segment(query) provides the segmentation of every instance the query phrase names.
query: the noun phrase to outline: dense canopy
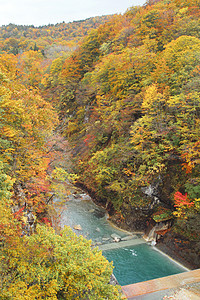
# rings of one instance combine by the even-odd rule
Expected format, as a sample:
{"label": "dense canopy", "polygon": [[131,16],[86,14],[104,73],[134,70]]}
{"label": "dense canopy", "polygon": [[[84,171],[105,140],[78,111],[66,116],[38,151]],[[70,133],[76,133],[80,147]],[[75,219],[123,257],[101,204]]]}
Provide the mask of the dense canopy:
{"label": "dense canopy", "polygon": [[[104,205],[120,224],[131,230],[145,230],[151,220],[172,220],[171,236],[181,254],[188,245],[187,260],[198,266],[197,258],[200,250],[198,242],[200,223],[200,180],[199,176],[200,154],[200,84],[200,7],[197,1],[186,0],[152,1],[148,0],[144,6],[130,7],[125,14],[90,19],[76,23],[51,25],[39,28],[10,25],[0,27],[0,249],[1,299],[88,299],[119,299],[117,288],[109,284],[112,267],[97,249],[92,249],[89,242],[76,236],[68,228],[60,233],[51,228],[53,221],[48,214],[57,181],[64,180],[68,166],[64,165],[64,170],[56,168],[55,159],[64,158],[67,139],[70,145],[72,155],[70,167],[74,173],[70,178],[75,178]],[[157,201],[146,190],[152,188]]]}

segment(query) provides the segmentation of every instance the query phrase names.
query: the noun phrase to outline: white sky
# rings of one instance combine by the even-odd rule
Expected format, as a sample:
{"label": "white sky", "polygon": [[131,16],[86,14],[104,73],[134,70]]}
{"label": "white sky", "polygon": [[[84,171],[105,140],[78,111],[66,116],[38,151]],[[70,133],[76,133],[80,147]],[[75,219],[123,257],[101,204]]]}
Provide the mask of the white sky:
{"label": "white sky", "polygon": [[9,23],[13,23],[19,25],[33,25],[37,26],[42,25],[54,24],[62,22],[62,21],[69,22],[77,20],[82,20],[91,17],[119,13],[124,13],[128,8],[132,6],[142,5],[147,1],[143,0],[87,0],[83,1],[79,0],[0,0],[0,25],[8,25]]}

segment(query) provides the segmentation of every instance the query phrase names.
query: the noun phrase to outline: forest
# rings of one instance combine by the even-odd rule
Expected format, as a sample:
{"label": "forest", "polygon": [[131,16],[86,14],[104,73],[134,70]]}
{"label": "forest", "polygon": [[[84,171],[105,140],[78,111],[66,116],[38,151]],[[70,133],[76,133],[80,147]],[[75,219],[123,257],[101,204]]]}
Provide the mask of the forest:
{"label": "forest", "polygon": [[[89,192],[97,202],[107,208],[113,221],[120,227],[133,231],[146,230],[151,222],[171,220],[172,225],[163,238],[163,242],[170,244],[185,259],[199,268],[200,200],[200,125],[200,3],[195,0],[149,0],[142,6],[129,7],[124,14],[91,18],[84,21],[51,25],[41,27],[8,25],[0,27],[0,137],[1,141],[0,160],[0,258],[1,299],[68,299],[100,299],[120,299],[117,287],[108,284],[113,268],[98,250],[91,248],[90,242],[73,234],[69,229],[59,232],[55,231],[53,219],[48,216],[56,181],[63,181],[69,177]],[[71,176],[65,167],[54,166],[55,157],[65,154],[56,147],[58,140],[68,141],[71,151]],[[146,193],[149,188],[153,193]]]}

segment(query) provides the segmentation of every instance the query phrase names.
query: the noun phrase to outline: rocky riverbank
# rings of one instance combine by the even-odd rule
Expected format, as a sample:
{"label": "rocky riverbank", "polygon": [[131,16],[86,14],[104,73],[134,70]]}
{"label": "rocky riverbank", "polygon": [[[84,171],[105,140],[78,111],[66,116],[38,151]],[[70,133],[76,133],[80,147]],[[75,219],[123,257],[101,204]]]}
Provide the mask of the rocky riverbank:
{"label": "rocky riverbank", "polygon": [[[157,248],[187,268],[192,270],[195,269],[200,268],[200,264],[199,255],[200,251],[199,246],[200,248],[199,243],[195,242],[191,243],[185,239],[179,236],[175,235],[172,231],[173,230],[169,230],[166,234],[159,239],[156,244],[156,248]],[[131,233],[133,232],[133,226],[128,226],[127,224],[127,220],[126,222],[121,218],[119,214],[115,214],[109,217],[109,221],[119,228],[127,231]],[[145,231],[141,231],[139,232],[145,234]],[[140,231],[136,231],[137,233]]]}
{"label": "rocky riverbank", "polygon": [[182,237],[176,235],[172,232],[170,231],[163,237],[159,240],[156,246],[162,251],[167,254],[186,267],[192,270],[199,268],[200,268],[200,261],[199,256],[200,250],[200,246],[198,242],[192,242],[192,243],[187,240],[182,238]]}
{"label": "rocky riverbank", "polygon": [[[163,252],[171,257],[178,262],[183,265],[187,268],[192,270],[195,269],[200,268],[199,254],[200,252],[200,245],[197,241],[192,243],[182,237],[177,235],[173,233],[173,228],[164,234],[157,242],[156,247]],[[143,234],[147,231],[149,218],[139,213],[137,210],[133,213],[127,212],[125,219],[121,213],[115,211],[113,207],[110,203],[106,203],[106,199],[99,199],[96,194],[88,189],[82,184],[78,184],[77,186],[82,189],[90,195],[95,204],[105,208],[107,211],[109,216],[108,219],[112,224],[118,228],[126,231],[130,233],[138,233]]]}

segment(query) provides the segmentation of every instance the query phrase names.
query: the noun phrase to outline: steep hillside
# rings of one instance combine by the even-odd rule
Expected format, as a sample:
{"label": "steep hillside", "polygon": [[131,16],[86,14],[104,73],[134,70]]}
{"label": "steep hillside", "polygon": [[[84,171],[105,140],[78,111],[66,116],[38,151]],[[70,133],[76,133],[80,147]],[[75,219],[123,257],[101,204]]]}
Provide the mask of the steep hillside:
{"label": "steep hillside", "polygon": [[[172,227],[164,238],[185,257],[197,266],[199,250],[200,200],[199,156],[200,148],[199,136],[200,96],[199,88],[200,84],[200,4],[194,0],[165,0],[155,1],[149,0],[143,7],[130,7],[124,15],[106,16],[68,24],[63,23],[36,28],[32,26],[16,26],[11,24],[0,28],[0,39],[2,79],[5,85],[2,89],[2,94],[9,98],[13,80],[22,88],[25,99],[35,100],[40,109],[38,96],[34,98],[34,93],[40,93],[45,100],[44,105],[50,102],[59,114],[59,128],[64,137],[69,140],[73,154],[72,160],[75,172],[79,175],[79,183],[89,190],[97,200],[105,205],[118,225],[131,230],[146,230],[150,224],[170,221]],[[26,145],[31,147],[32,128],[16,131],[10,124],[2,138],[11,139],[14,133],[15,144],[23,142],[21,136],[31,135]],[[24,115],[19,111],[20,118],[16,120],[13,113],[18,102],[13,101],[6,127],[12,119],[20,125]],[[20,151],[16,150],[16,154],[30,165],[29,158],[20,147]],[[12,157],[12,148],[5,141],[3,147]],[[21,93],[21,89],[14,92],[13,97],[19,99]],[[19,167],[21,173],[24,169],[23,161]],[[3,76],[9,74],[7,81]]]}
{"label": "steep hillside", "polygon": [[[41,299],[120,299],[118,288],[108,283],[112,274],[113,267],[97,248],[92,248],[91,243],[82,236],[78,237],[70,228],[61,229],[57,225],[58,215],[53,205],[52,200],[55,195],[59,198],[62,193],[66,196],[67,192],[63,187],[67,180],[73,181],[77,176],[73,174],[68,174],[59,164],[66,150],[66,140],[55,132],[59,124],[58,115],[52,104],[41,96],[42,81],[45,80],[45,74],[51,61],[36,47],[32,50],[9,51],[1,51],[0,56],[0,299],[26,299],[30,300]],[[14,38],[10,37],[10,42]]]}
{"label": "steep hillside", "polygon": [[4,51],[15,54],[21,53],[30,50],[41,51],[43,55],[49,58],[54,58],[63,54],[71,51],[75,49],[82,38],[87,35],[90,30],[97,28],[101,24],[105,23],[112,16],[101,16],[99,17],[94,17],[83,20],[66,23],[64,22],[56,24],[48,24],[50,25],[36,27],[32,25],[32,26],[19,25],[11,24],[0,27],[0,51]]}
{"label": "steep hillside", "polygon": [[173,223],[172,231],[198,250],[197,244],[199,233],[199,200],[200,196],[199,161],[199,121],[200,107],[199,81],[200,33],[200,7],[196,1],[149,1],[142,7],[132,7],[123,15],[118,15],[89,34],[75,51],[64,62],[58,59],[52,62],[49,73],[43,82],[44,94],[55,103],[59,111],[63,135],[69,139],[74,150],[74,170],[80,175],[81,183],[118,216],[117,222],[136,230],[145,229],[151,220],[158,221],[170,219]]}

